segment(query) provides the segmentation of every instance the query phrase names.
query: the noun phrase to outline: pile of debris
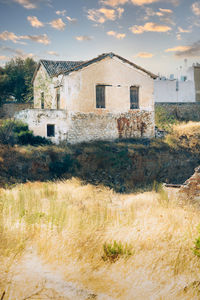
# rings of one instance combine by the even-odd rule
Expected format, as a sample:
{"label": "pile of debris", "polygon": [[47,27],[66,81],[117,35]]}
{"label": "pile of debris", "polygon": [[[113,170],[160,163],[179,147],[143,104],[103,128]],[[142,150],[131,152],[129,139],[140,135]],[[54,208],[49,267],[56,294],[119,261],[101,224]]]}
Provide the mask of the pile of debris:
{"label": "pile of debris", "polygon": [[195,169],[195,173],[187,180],[186,181],[181,187],[179,191],[180,198],[185,198],[183,199],[198,201],[200,204],[200,166]]}

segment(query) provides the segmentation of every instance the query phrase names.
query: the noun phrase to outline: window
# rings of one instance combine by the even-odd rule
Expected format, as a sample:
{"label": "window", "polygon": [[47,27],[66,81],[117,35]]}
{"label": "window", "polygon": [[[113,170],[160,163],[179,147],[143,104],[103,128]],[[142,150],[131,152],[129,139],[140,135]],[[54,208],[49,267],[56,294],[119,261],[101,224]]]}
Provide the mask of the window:
{"label": "window", "polygon": [[41,109],[44,109],[44,92],[41,92]]}
{"label": "window", "polygon": [[55,135],[55,125],[53,124],[47,124],[47,137],[54,137]]}
{"label": "window", "polygon": [[60,109],[60,88],[57,88],[56,91],[56,101],[57,109]]}
{"label": "window", "polygon": [[96,85],[96,108],[105,108],[105,85]]}
{"label": "window", "polygon": [[139,107],[139,87],[133,86],[131,86],[130,89],[130,109],[138,109]]}

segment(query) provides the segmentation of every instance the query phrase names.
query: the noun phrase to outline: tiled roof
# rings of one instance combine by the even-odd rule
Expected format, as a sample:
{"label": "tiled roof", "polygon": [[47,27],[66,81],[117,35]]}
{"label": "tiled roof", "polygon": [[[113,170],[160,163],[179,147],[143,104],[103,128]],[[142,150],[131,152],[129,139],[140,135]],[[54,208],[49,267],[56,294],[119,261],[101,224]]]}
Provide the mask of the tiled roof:
{"label": "tiled roof", "polygon": [[56,76],[60,74],[68,71],[81,64],[82,63],[84,62],[80,61],[60,61],[44,60],[40,60],[41,63],[45,68],[47,72],[50,77]]}
{"label": "tiled roof", "polygon": [[125,63],[126,63],[143,72],[150,76],[151,78],[156,79],[158,76],[148,71],[132,62],[118,55],[111,52],[109,53],[104,53],[101,55],[91,60],[86,61],[76,66],[75,66],[71,69],[64,72],[65,76],[66,75],[74,71],[77,71],[85,67],[86,67],[91,64],[102,60],[108,57],[113,58],[111,57],[116,57]]}
{"label": "tiled roof", "polygon": [[158,76],[150,72],[130,61],[118,55],[111,52],[109,53],[104,53],[93,59],[86,61],[60,61],[44,60],[40,60],[40,61],[36,70],[33,77],[32,82],[33,82],[40,65],[42,64],[50,77],[57,76],[60,74],[64,74],[67,75],[71,73],[72,72],[77,71],[94,63],[102,60],[108,57],[113,58],[111,57],[115,57],[141,71],[145,73],[151,77],[151,78],[156,79],[157,77]]}

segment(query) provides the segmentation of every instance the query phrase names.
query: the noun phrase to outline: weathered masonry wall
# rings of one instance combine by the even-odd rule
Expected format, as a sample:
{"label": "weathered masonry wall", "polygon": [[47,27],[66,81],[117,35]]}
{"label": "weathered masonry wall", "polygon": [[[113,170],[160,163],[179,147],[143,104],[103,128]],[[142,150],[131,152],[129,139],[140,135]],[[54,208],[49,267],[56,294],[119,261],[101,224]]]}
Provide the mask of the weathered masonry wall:
{"label": "weathered masonry wall", "polygon": [[138,111],[134,113],[113,114],[111,113],[99,115],[92,113],[86,114],[80,113],[74,114],[70,116],[70,126],[67,138],[68,142],[73,143],[85,141],[98,140],[112,140],[120,138],[128,138],[149,137],[153,137],[155,133],[154,132],[154,113],[146,111]]}
{"label": "weathered masonry wall", "polygon": [[33,104],[31,103],[5,103],[0,106],[0,118],[2,119],[13,118],[15,113],[22,110],[32,108]]}
{"label": "weathered masonry wall", "polygon": [[20,111],[19,113],[15,114],[15,118],[21,120],[29,125],[29,129],[33,131],[34,135],[38,135],[47,138],[47,124],[50,124],[55,125],[55,137],[51,137],[52,142],[57,143],[62,142],[60,141],[66,140],[67,136],[67,132],[69,127],[69,124],[67,116],[67,112],[63,110],[34,109],[30,109],[28,110]]}
{"label": "weathered masonry wall", "polygon": [[66,142],[73,143],[77,143],[85,141],[98,140],[112,140],[120,138],[135,138],[142,137],[150,138],[155,136],[154,127],[154,112],[150,111],[137,111],[128,113],[116,114],[109,113],[105,114],[101,114],[87,113],[89,114],[79,113],[67,114],[67,112],[63,110],[43,110],[35,109],[33,110],[27,110],[17,113],[15,117],[29,124],[30,130],[33,130],[34,134],[47,137],[47,124],[51,124],[55,125],[55,137],[50,138],[53,142],[58,143],[65,140]]}
{"label": "weathered masonry wall", "polygon": [[160,108],[160,107],[165,109],[167,113],[173,115],[178,119],[187,121],[191,120],[192,121],[200,121],[200,102],[190,103],[169,103],[163,102],[165,103],[155,103],[155,108],[156,110]]}

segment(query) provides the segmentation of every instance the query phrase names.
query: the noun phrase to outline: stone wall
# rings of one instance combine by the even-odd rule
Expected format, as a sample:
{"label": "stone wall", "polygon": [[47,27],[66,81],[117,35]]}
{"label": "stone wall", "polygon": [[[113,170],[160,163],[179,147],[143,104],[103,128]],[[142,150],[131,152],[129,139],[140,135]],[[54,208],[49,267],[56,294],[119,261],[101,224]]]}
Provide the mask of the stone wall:
{"label": "stone wall", "polygon": [[20,112],[15,115],[16,118],[28,123],[30,130],[33,130],[34,134],[47,137],[47,124],[55,124],[55,137],[50,138],[53,142],[58,143],[65,140],[70,143],[79,143],[84,141],[103,140],[114,140],[120,138],[137,138],[141,137],[148,138],[154,137],[155,133],[154,126],[154,112],[152,111],[135,110],[128,113],[119,114],[105,113],[98,114],[92,113],[73,113],[69,114],[64,110],[49,110],[34,109],[30,110],[25,110]]}
{"label": "stone wall", "polygon": [[33,104],[31,103],[5,103],[4,105],[3,103],[1,107],[0,105],[0,119],[4,119],[13,118],[15,113],[20,111],[26,109],[32,108]]}
{"label": "stone wall", "polygon": [[110,113],[99,115],[92,113],[87,114],[77,113],[70,116],[70,123],[69,130],[67,136],[67,141],[71,143],[75,143],[84,141],[99,140],[112,140],[120,138],[136,138],[143,137],[150,138],[155,136],[154,127],[154,112],[144,111],[139,111],[139,110],[134,113],[132,112],[121,114],[112,114]]}
{"label": "stone wall", "polygon": [[200,166],[195,169],[195,173],[187,180],[186,181],[184,185],[183,184],[179,191],[180,198],[183,198],[187,200],[191,200],[198,201],[199,205],[200,203]]}
{"label": "stone wall", "polygon": [[157,109],[160,107],[165,109],[168,114],[172,115],[177,119],[185,121],[200,121],[200,102],[188,103],[170,103],[165,102],[161,103],[155,103],[155,109]]}

